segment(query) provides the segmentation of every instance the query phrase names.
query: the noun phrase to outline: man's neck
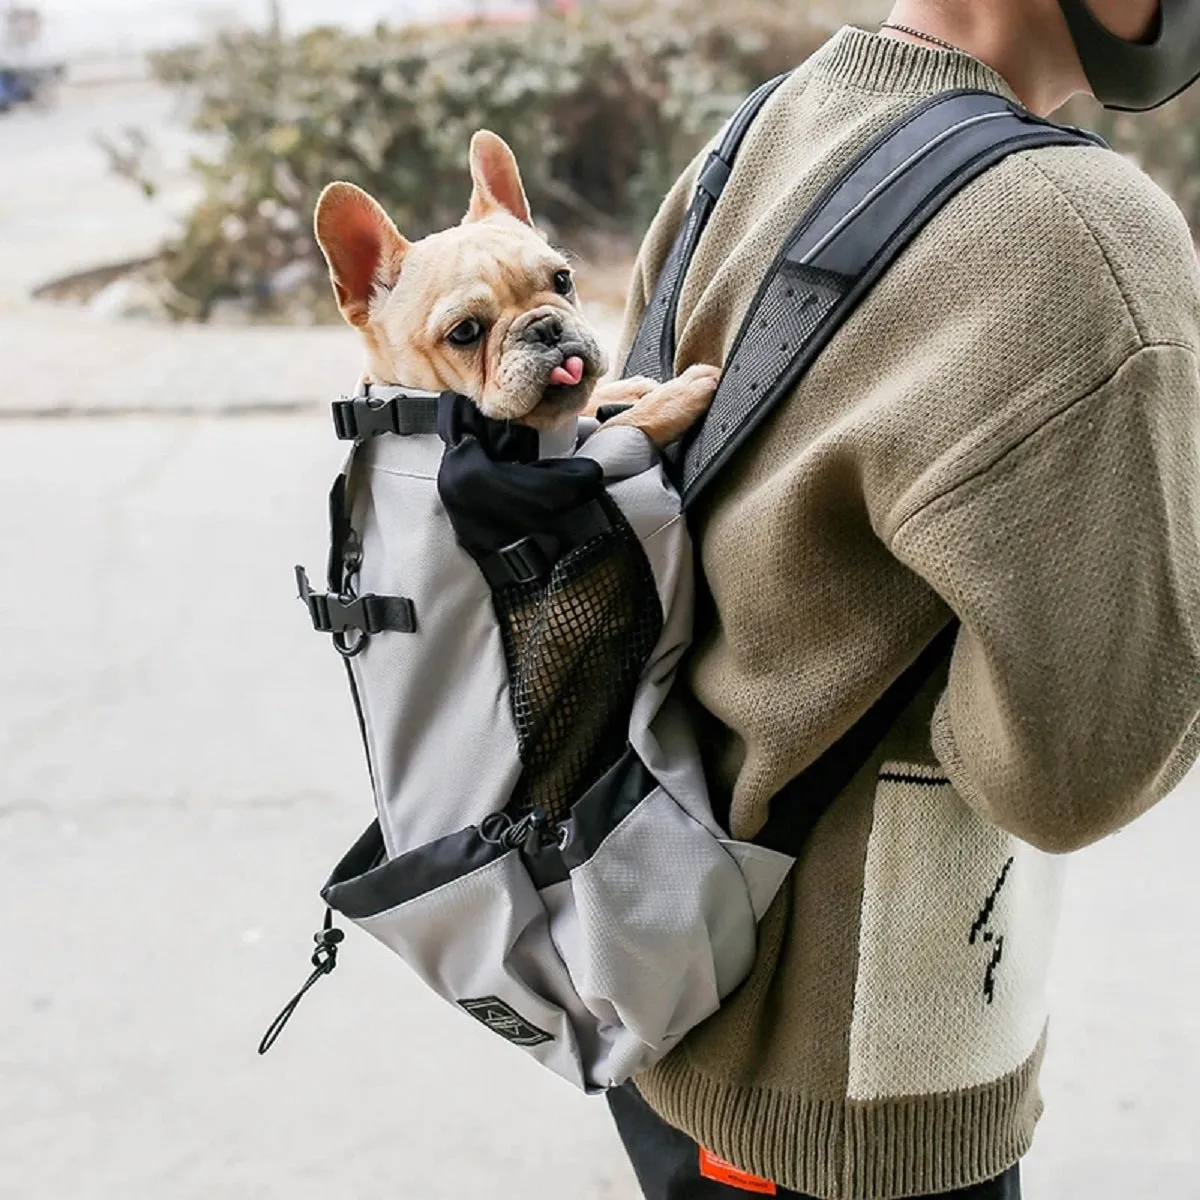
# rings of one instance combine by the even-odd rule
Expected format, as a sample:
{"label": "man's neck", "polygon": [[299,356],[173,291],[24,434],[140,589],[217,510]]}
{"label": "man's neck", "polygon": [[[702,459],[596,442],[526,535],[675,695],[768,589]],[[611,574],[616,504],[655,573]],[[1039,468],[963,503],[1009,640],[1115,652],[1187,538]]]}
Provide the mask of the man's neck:
{"label": "man's neck", "polygon": [[[1064,17],[1054,0],[984,0],[947,6],[926,0],[896,0],[887,22],[905,25],[943,40],[985,63],[1003,77],[1023,104],[1037,115],[1048,116],[1073,95],[1086,87]],[[929,47],[932,43],[896,30],[882,28],[881,35]]]}

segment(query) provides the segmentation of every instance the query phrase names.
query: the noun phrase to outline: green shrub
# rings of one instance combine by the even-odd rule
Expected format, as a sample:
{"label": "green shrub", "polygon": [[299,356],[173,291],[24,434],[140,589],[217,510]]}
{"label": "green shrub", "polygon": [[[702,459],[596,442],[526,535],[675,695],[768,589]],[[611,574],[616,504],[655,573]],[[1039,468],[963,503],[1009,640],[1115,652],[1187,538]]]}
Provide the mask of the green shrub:
{"label": "green shrub", "polygon": [[[808,56],[842,22],[881,20],[888,0],[833,0],[805,5],[768,0],[713,5],[687,0],[593,0],[571,15],[546,15],[525,23],[381,28],[364,37],[325,28],[291,40],[244,33],[159,55],[153,62],[157,78],[189,97],[195,130],[215,137],[216,154],[196,163],[204,196],[164,252],[160,269],[168,306],[177,316],[205,320],[221,299],[233,299],[263,316],[282,311],[334,315],[322,264],[311,234],[311,215],[319,190],[332,179],[350,179],[378,197],[408,237],[417,237],[460,220],[469,191],[465,152],[472,132],[486,126],[506,137],[518,155],[534,211],[554,236],[574,242],[595,231],[628,242],[640,233],[677,173],[751,88]],[[1076,101],[1065,117],[1100,130],[1119,150],[1131,154],[1173,194],[1200,229],[1200,87],[1156,114],[1125,118]],[[126,174],[138,177],[136,145],[127,156],[112,152]]]}
{"label": "green shrub", "polygon": [[205,193],[179,236],[166,248],[163,265],[176,313],[203,320],[223,296],[245,300],[264,313],[280,305],[280,280],[287,280],[292,305],[297,283],[311,267],[311,304],[321,304],[326,290],[310,231],[311,211],[321,187],[332,179],[349,179],[379,198],[409,238],[461,220],[469,190],[465,153],[473,131],[490,127],[508,140],[518,156],[534,211],[555,236],[571,237],[585,229],[633,236],[645,226],[664,192],[684,165],[753,86],[811,53],[829,35],[832,19],[767,0],[724,7],[658,3],[587,5],[576,14],[544,17],[523,24],[381,29],[365,38],[325,29],[283,42],[245,32],[156,57],[156,76],[192,97],[196,130],[220,137],[217,157],[197,163]]}

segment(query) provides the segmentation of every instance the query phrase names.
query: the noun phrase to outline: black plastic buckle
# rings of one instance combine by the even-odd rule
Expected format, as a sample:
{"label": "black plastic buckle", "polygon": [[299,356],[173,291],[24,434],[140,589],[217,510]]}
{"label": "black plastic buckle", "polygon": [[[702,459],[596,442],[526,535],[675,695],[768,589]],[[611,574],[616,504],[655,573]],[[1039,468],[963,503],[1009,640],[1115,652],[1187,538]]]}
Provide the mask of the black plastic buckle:
{"label": "black plastic buckle", "polygon": [[340,651],[352,657],[365,646],[366,636],[348,644],[340,636],[350,630],[369,636],[385,632],[413,633],[417,627],[415,607],[412,600],[402,597],[388,597],[371,594],[335,596],[313,592],[303,566],[295,569],[299,598],[305,603],[314,627],[318,632],[331,633]]}
{"label": "black plastic buckle", "polygon": [[364,597],[347,600],[313,591],[304,568],[297,565],[296,575],[300,599],[306,604],[314,627],[319,633],[340,633],[351,630],[373,633],[380,632],[369,627],[369,619]]}
{"label": "black plastic buckle", "polygon": [[437,408],[441,394],[412,389],[386,399],[362,395],[335,401],[331,407],[337,439],[347,441],[358,441],[384,434],[404,434],[435,433],[437,428]]}
{"label": "black plastic buckle", "polygon": [[732,167],[714,150],[709,156],[702,170],[698,180],[698,187],[706,193],[715,201],[720,198],[731,176]]}
{"label": "black plastic buckle", "polygon": [[365,397],[335,401],[332,408],[336,434],[339,440],[354,441],[381,434],[394,432],[397,419],[395,400],[373,401]]}

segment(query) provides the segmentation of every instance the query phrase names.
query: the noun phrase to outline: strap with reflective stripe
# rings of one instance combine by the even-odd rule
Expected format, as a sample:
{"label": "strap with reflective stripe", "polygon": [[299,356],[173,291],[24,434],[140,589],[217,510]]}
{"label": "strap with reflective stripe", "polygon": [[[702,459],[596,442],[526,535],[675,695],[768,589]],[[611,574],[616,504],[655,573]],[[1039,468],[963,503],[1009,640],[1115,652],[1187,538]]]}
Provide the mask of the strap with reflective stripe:
{"label": "strap with reflective stripe", "polygon": [[958,90],[924,102],[864,149],[844,173],[830,184],[790,236],[761,283],[727,359],[724,375],[709,413],[687,443],[681,485],[685,506],[691,505],[739,447],[794,386],[881,275],[952,196],[1012,152],[1051,145],[1105,144],[1094,135],[1041,120],[998,94]]}
{"label": "strap with reflective stripe", "polygon": [[680,291],[689,265],[701,236],[729,179],[741,145],[752,124],[769,99],[791,75],[786,73],[763,84],[746,99],[728,123],[719,148],[709,155],[699,177],[695,196],[660,274],[623,372],[624,377],[647,375],[660,380],[674,375],[675,323]]}

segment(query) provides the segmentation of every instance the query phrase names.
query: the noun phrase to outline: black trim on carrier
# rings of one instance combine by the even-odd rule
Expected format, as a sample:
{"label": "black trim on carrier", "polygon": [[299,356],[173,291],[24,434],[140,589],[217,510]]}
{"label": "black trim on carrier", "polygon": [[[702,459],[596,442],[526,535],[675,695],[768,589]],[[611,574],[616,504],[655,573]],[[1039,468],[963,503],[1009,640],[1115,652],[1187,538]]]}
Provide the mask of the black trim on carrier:
{"label": "black trim on carrier", "polygon": [[656,779],[630,746],[622,759],[599,780],[572,808],[562,851],[563,859],[568,871],[577,868],[593,857],[610,834],[659,786]]}
{"label": "black trim on carrier", "polygon": [[[528,821],[515,824],[499,813],[482,823],[489,834],[473,826],[388,860],[378,820],[372,823],[335,869],[320,895],[328,905],[351,920],[361,920],[382,913],[473,873],[508,854],[519,853],[535,887],[540,890],[568,880],[570,871],[590,860],[613,831],[658,787],[657,781],[630,747],[624,757],[573,807],[571,818],[557,829],[544,828],[547,835],[516,839],[495,833],[521,832],[532,824]],[[489,822],[497,822],[495,829],[487,830]]]}
{"label": "black trim on carrier", "polygon": [[327,904],[351,920],[366,919],[406,903],[475,872],[513,851],[484,840],[476,828],[466,829],[388,861],[379,824],[376,820],[337,866],[320,894]]}
{"label": "black trim on carrier", "polygon": [[[591,859],[614,830],[634,812],[660,785],[631,747],[627,747],[625,754],[572,806],[569,818],[557,827],[547,827],[544,821],[537,823],[549,835],[525,839],[522,849],[523,861],[536,888],[542,890],[568,880],[571,872]],[[511,828],[518,831],[531,823],[527,819]]]}

